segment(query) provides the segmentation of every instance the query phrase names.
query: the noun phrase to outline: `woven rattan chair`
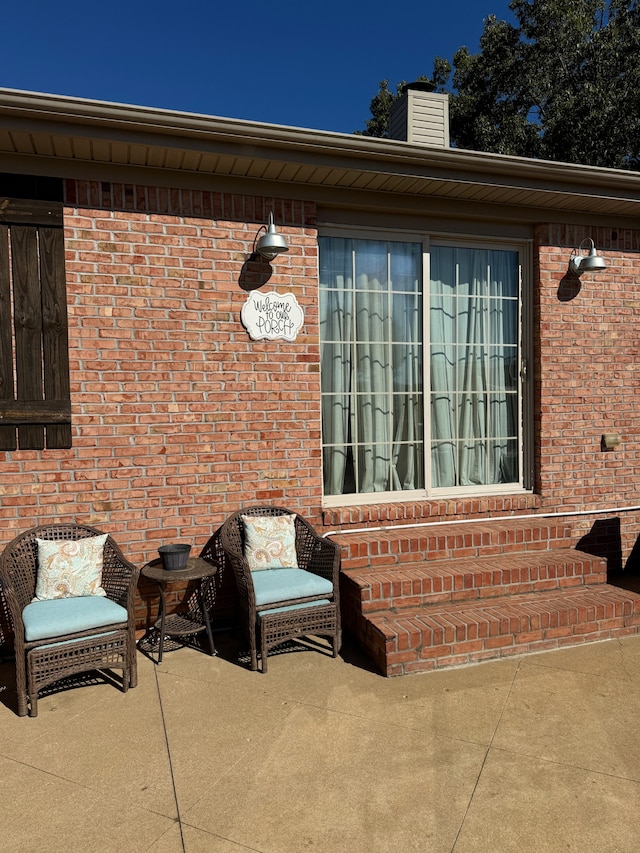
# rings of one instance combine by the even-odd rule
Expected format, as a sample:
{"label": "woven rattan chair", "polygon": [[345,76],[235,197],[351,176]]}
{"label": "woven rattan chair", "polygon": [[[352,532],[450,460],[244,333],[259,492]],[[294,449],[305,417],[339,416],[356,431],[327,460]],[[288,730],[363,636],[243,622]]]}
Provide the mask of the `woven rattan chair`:
{"label": "woven rattan chair", "polygon": [[[226,557],[234,572],[239,596],[239,607],[244,628],[249,642],[252,670],[258,670],[257,653],[259,639],[262,672],[266,673],[268,651],[288,640],[311,636],[328,638],[332,644],[333,656],[337,657],[341,644],[341,628],[339,595],[340,548],[334,541],[321,538],[307,521],[296,514],[295,521],[295,541],[298,567],[305,577],[288,568],[279,570],[283,579],[282,593],[273,600],[274,595],[264,595],[262,581],[273,578],[273,570],[251,571],[245,557],[243,515],[267,517],[292,514],[291,510],[274,506],[250,506],[239,510],[226,519],[220,530],[220,541]],[[292,583],[301,579],[307,595],[302,596],[286,589],[289,576]]]}
{"label": "woven rattan chair", "polygon": [[[98,596],[37,602],[47,605],[46,625],[39,630],[25,630],[23,611],[33,600],[36,587],[38,554],[36,538],[56,541],[73,540],[102,535],[100,531],[88,526],[71,524],[51,524],[30,529],[17,537],[7,545],[0,557],[0,578],[4,595],[9,607],[14,635],[18,716],[37,716],[38,691],[64,678],[96,670],[121,669],[123,692],[137,684],[135,625],[133,604],[139,569],[126,560],[111,536],[107,537],[104,548],[102,585],[107,597]],[[61,611],[55,605],[73,602],[73,613],[64,612],[65,625],[60,620]]]}

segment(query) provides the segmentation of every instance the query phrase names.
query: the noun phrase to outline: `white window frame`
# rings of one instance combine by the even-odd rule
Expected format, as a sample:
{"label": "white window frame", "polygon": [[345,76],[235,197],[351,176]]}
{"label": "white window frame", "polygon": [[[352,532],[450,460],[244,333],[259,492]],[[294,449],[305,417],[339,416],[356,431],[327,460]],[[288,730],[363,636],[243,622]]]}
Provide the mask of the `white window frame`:
{"label": "white window frame", "polygon": [[[320,228],[319,236],[363,240],[387,240],[395,242],[420,243],[422,247],[423,300],[424,432],[424,474],[426,487],[422,489],[323,496],[323,505],[329,507],[421,501],[432,499],[473,497],[506,494],[531,493],[533,486],[533,406],[532,357],[532,241],[488,236],[472,236],[433,231],[423,232],[411,230],[342,228],[332,226]],[[431,350],[430,333],[430,265],[432,244],[452,247],[510,251],[519,252],[518,343],[520,358],[520,368],[518,380],[518,415],[520,427],[519,452],[519,482],[493,485],[442,487],[431,487],[431,408],[429,372],[428,368]]]}

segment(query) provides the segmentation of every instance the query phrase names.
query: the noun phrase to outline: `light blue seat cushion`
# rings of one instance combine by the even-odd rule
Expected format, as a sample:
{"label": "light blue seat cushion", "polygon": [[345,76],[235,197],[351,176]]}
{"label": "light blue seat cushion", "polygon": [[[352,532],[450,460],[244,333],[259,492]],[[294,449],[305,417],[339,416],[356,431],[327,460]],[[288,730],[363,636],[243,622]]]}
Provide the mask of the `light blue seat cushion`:
{"label": "light blue seat cushion", "polygon": [[280,613],[313,607],[332,604],[328,599],[322,599],[316,601],[306,602],[274,608],[262,611],[258,613],[258,618],[259,620],[268,615]]}
{"label": "light blue seat cushion", "polygon": [[120,623],[127,622],[128,615],[126,609],[107,598],[92,595],[40,601],[33,601],[25,607],[22,614],[25,633],[25,640],[29,642],[42,639],[63,636],[68,634]]}
{"label": "light blue seat cushion", "polygon": [[327,596],[333,594],[333,586],[331,582],[314,574],[298,568],[279,568],[252,572],[252,577],[256,599],[256,604],[259,606],[293,599],[319,595]]}

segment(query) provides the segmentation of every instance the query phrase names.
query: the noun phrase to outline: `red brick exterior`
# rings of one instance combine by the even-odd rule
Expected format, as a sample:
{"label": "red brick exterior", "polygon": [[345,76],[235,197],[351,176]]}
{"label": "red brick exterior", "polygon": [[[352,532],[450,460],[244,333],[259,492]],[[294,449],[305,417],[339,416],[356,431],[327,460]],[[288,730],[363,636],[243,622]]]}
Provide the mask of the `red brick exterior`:
{"label": "red brick exterior", "polygon": [[[66,183],[65,234],[73,435],[73,449],[1,453],[0,545],[26,528],[45,521],[79,520],[111,532],[131,560],[140,564],[156,556],[158,544],[185,539],[199,549],[228,514],[245,502],[285,502],[317,522],[321,493],[317,246],[314,206],[274,199],[70,181]],[[251,341],[239,318],[248,288],[268,280],[267,290],[292,291],[305,312],[304,326],[295,342]],[[257,231],[271,209],[291,251],[273,263],[246,264]]]}
{"label": "red brick exterior", "polygon": [[[316,524],[339,525],[521,513],[587,510],[635,504],[640,471],[639,416],[640,379],[637,373],[639,299],[633,291],[640,272],[640,231],[542,226],[537,229],[534,256],[534,286],[535,480],[534,496],[510,496],[326,511],[322,510],[316,205],[302,201],[69,180],[66,184],[65,228],[73,422],[73,449],[0,453],[0,548],[17,533],[41,522],[80,520],[112,533],[130,559],[140,564],[155,557],[162,541],[192,541],[196,553],[227,515],[244,503],[273,502],[295,508]],[[259,286],[294,293],[306,316],[296,341],[252,341],[240,321],[240,311],[250,289]],[[592,236],[608,263],[606,273],[585,276],[580,284],[566,277],[569,252],[585,236]],[[273,263],[248,262],[256,233],[271,211],[291,250]],[[625,554],[633,547],[638,516],[623,521],[622,540]],[[622,443],[618,450],[603,453],[599,443],[604,432],[620,432]],[[595,517],[576,517],[575,528],[579,536],[591,531]]]}
{"label": "red brick exterior", "polygon": [[[534,329],[536,418],[535,485],[542,511],[601,509],[640,504],[637,488],[640,474],[640,375],[636,366],[640,351],[639,327],[640,303],[636,289],[640,276],[640,231],[628,229],[588,228],[547,225],[537,228],[534,277]],[[606,259],[607,269],[600,274],[585,274],[580,280],[567,276],[567,262],[571,249],[590,236]],[[629,553],[637,536],[639,515],[622,516],[623,553]],[[602,451],[601,438],[605,432],[619,433],[621,445],[613,451]],[[586,535],[594,525],[594,518],[576,518],[573,525],[577,535]],[[607,525],[601,519],[600,530]]]}
{"label": "red brick exterior", "polygon": [[[568,253],[566,247],[585,236],[584,230],[548,227],[538,231],[540,277],[536,351],[538,355],[537,392],[539,399],[539,491],[544,506],[580,509],[586,503],[594,508],[610,505],[613,497],[620,505],[636,501],[640,453],[638,430],[640,405],[640,375],[636,367],[640,350],[638,327],[640,302],[635,291],[640,265],[636,256],[640,248],[640,232],[598,229],[593,238],[607,260],[606,273],[585,275],[578,284],[565,280]],[[601,435],[606,432],[619,432],[623,443],[616,452],[601,452]]]}

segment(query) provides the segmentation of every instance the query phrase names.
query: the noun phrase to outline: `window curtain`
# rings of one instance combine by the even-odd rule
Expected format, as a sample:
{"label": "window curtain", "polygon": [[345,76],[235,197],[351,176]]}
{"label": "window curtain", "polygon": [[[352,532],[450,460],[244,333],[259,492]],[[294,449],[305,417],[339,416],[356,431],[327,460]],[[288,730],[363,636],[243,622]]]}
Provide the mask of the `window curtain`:
{"label": "window curtain", "polygon": [[[407,292],[393,294],[392,327],[393,395],[394,424],[391,486],[394,491],[424,488],[424,401],[423,362],[423,318],[421,289],[416,287],[413,293],[409,291],[410,282],[406,281]],[[416,268],[421,260],[410,253],[397,258],[398,264],[406,268],[407,275],[415,280]],[[399,276],[393,280],[402,280]]]}
{"label": "window curtain", "polygon": [[417,245],[339,238],[320,238],[320,300],[323,454],[325,494],[370,493],[412,488],[422,475],[422,398],[421,309],[417,292],[420,257]]}
{"label": "window curtain", "polygon": [[[321,371],[323,451],[324,488],[326,494],[337,495],[354,491],[354,483],[352,475],[353,459],[350,448],[353,420],[351,401],[354,390],[354,373],[352,359],[354,327],[353,308],[354,299],[352,254],[349,250],[350,241],[340,238],[321,238],[320,243],[320,283]],[[347,483],[347,468],[351,475]]]}
{"label": "window curtain", "polygon": [[433,487],[475,486],[518,481],[518,383],[517,379],[518,351],[518,253],[509,251],[431,246],[431,300],[430,304],[432,481]]}

